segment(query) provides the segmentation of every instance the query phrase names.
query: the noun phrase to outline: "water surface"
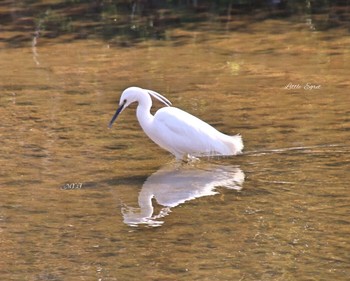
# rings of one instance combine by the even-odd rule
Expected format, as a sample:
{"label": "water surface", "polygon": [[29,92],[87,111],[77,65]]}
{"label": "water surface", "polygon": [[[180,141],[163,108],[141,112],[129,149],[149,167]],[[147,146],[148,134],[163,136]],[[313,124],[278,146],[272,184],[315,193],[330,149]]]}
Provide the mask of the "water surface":
{"label": "water surface", "polygon": [[[2,253],[0,272],[4,280],[291,280],[347,280],[350,273],[349,217],[350,103],[349,95],[350,59],[348,30],[342,28],[320,31],[310,28],[310,22],[299,18],[289,20],[275,19],[247,22],[243,31],[233,28],[237,23],[214,21],[174,28],[166,32],[166,40],[145,40],[129,46],[98,38],[77,39],[64,41],[64,37],[52,38],[38,37],[34,43],[35,33],[22,32],[25,39],[20,46],[12,46],[3,40],[0,52],[1,93],[0,98],[1,191],[0,234]],[[135,105],[123,112],[111,130],[106,127],[116,108],[121,91],[131,85],[154,89],[169,98],[174,106],[184,109],[229,134],[241,133],[245,143],[245,154],[235,157],[204,159],[196,163],[182,164],[174,162],[173,157],[153,144],[140,129],[135,116]],[[13,38],[12,30],[2,37]],[[162,106],[155,101],[154,108]]]}

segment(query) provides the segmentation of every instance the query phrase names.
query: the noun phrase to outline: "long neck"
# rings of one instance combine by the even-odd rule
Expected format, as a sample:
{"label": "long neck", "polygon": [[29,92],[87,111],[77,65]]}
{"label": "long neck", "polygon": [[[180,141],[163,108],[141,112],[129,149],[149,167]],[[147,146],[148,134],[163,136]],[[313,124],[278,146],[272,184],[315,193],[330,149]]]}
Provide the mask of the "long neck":
{"label": "long neck", "polygon": [[137,118],[142,128],[145,131],[146,135],[148,131],[149,133],[148,127],[149,129],[154,117],[153,116],[150,112],[150,110],[152,106],[152,101],[151,97],[147,94],[148,95],[143,95],[140,97],[138,106],[136,112]]}

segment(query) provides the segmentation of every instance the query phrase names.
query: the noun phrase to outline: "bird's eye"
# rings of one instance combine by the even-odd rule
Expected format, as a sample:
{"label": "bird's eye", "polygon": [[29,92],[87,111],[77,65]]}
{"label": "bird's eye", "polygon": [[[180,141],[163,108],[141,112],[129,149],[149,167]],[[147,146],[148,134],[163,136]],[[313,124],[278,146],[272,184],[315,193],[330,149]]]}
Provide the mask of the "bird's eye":
{"label": "bird's eye", "polygon": [[123,104],[126,104],[127,100],[125,98],[123,101]]}

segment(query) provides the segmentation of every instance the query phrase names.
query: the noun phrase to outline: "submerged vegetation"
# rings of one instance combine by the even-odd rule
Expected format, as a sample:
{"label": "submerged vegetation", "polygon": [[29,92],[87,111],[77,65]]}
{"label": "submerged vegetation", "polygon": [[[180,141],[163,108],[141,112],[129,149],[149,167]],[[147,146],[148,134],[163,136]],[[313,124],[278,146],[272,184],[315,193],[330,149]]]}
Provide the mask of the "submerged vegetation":
{"label": "submerged vegetation", "polygon": [[324,30],[336,27],[348,27],[350,16],[350,3],[346,1],[332,1],[322,0],[318,1],[304,0],[289,1],[285,0],[220,0],[216,1],[202,0],[97,0],[5,0],[0,3],[0,22],[2,31],[15,33],[10,36],[1,38],[0,40],[16,46],[21,44],[34,36],[38,36],[50,38],[62,36],[66,40],[82,39],[92,37],[96,37],[126,45],[147,39],[153,39],[162,40],[166,39],[166,29],[189,26],[193,29],[198,28],[202,22],[226,23],[232,23],[232,29],[237,27],[233,23],[248,18],[254,22],[276,17],[280,18],[305,17],[305,21],[312,22],[313,29]]}

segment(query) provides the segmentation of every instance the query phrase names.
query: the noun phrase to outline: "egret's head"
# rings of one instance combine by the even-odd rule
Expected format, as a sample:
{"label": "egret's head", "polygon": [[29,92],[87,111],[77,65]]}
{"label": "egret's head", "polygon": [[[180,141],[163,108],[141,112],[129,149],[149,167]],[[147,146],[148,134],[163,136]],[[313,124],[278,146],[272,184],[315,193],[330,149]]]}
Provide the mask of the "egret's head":
{"label": "egret's head", "polygon": [[[154,97],[169,107],[172,103],[164,97],[157,93],[151,90],[148,90],[137,87],[130,87],[123,91],[123,92],[120,99],[119,106],[109,124],[109,128],[112,128],[111,127],[118,116],[122,111],[132,103],[138,101],[136,102],[144,101],[145,95]],[[151,103],[150,101],[150,105],[151,107]]]}
{"label": "egret's head", "polygon": [[138,101],[138,98],[137,98],[144,90],[140,88],[136,87],[130,87],[123,91],[123,92],[120,99],[119,106],[109,124],[109,128],[111,128],[114,122],[120,113],[133,102]]}
{"label": "egret's head", "polygon": [[141,88],[137,87],[129,87],[122,92],[119,103],[119,107],[122,107],[122,110],[130,105],[130,104],[139,100],[140,95],[144,94],[145,90]]}

